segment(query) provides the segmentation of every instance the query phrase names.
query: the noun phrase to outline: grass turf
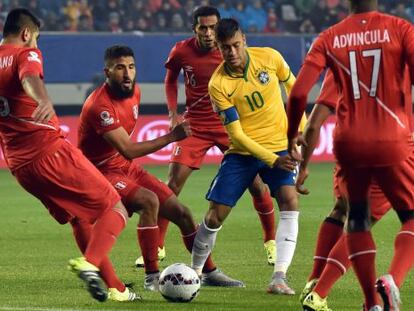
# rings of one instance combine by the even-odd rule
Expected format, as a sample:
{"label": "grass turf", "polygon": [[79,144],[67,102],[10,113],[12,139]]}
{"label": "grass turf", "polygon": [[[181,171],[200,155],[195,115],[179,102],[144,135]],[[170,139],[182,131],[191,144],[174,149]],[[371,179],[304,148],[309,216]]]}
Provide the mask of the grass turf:
{"label": "grass turf", "polygon": [[[138,254],[135,229],[137,221],[136,214],[130,221],[111,254],[112,259],[120,277],[127,282],[136,282],[135,289],[142,294],[144,301],[134,303],[98,303],[91,299],[78,280],[66,269],[67,259],[79,256],[69,226],[60,226],[49,217],[47,212],[38,201],[24,191],[7,171],[0,171],[0,310],[208,310],[300,310],[298,295],[291,297],[274,296],[264,293],[273,269],[266,264],[260,225],[249,196],[245,194],[227,220],[219,234],[213,256],[218,266],[228,274],[244,281],[247,287],[243,289],[204,288],[191,304],[175,304],[166,302],[158,293],[144,292],[142,289],[144,270],[135,270],[133,264]],[[311,175],[307,182],[312,194],[300,199],[301,210],[299,236],[295,257],[289,271],[289,282],[299,295],[311,270],[313,251],[318,227],[332,206],[332,164],[314,164],[311,168]],[[208,206],[204,195],[216,171],[217,166],[204,166],[201,170],[195,172],[187,183],[180,198],[194,213],[195,218],[200,221]],[[379,274],[385,273],[393,252],[393,239],[400,226],[394,213],[390,212],[374,229],[377,246],[377,269]],[[358,285],[352,273],[348,273],[334,288],[328,300],[330,307],[334,310],[361,310],[362,296]],[[176,227],[170,224],[167,240],[167,259],[161,263],[161,268],[176,262],[190,263],[190,257],[185,250]],[[414,290],[413,274],[410,273],[401,291],[403,301],[402,310],[414,310],[414,302],[411,298]],[[148,170],[163,180],[167,174],[167,166],[149,166]]]}

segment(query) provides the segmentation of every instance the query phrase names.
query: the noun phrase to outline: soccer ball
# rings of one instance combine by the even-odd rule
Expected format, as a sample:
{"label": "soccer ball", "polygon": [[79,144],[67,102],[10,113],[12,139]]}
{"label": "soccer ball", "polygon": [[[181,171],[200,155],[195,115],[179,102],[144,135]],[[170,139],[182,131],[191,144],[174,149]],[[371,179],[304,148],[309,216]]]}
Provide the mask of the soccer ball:
{"label": "soccer ball", "polygon": [[159,290],[163,297],[169,301],[174,302],[189,302],[193,300],[197,295],[199,291],[200,287],[200,280],[198,276],[194,270],[188,266],[184,264],[180,263],[176,263],[169,266],[161,273],[159,281]]}

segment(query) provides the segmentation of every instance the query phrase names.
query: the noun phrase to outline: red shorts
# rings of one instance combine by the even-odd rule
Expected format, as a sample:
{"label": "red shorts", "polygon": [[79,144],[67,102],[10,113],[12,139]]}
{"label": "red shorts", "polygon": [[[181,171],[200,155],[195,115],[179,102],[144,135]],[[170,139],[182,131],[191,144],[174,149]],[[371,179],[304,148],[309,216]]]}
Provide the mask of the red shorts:
{"label": "red shorts", "polygon": [[[370,184],[369,195],[369,200],[371,216],[377,221],[381,219],[392,207],[388,200],[378,185],[378,184],[375,180]],[[342,197],[339,185],[341,183],[339,178],[343,178],[342,171],[339,165],[337,165],[334,170],[334,194],[337,199]]]}
{"label": "red shorts", "polygon": [[77,217],[88,222],[93,223],[106,210],[113,207],[120,201],[120,197],[103,175],[85,158],[81,151],[66,141],[62,141],[61,146],[53,152],[47,153],[30,163],[18,169],[13,172],[19,183],[30,193],[36,197],[46,206],[50,213],[59,223],[63,224],[69,222],[73,217]]}
{"label": "red shorts", "polygon": [[101,171],[104,175],[118,192],[121,197],[123,202],[127,208],[130,216],[132,215],[133,211],[128,208],[131,198],[139,188],[143,187],[155,193],[159,200],[160,204],[164,204],[173,194],[172,190],[163,182],[149,173],[136,163],[132,163],[122,168],[105,170]]}
{"label": "red shorts", "polygon": [[377,167],[363,167],[359,168],[349,167],[342,167],[342,178],[338,178],[340,191],[351,201],[360,201],[366,198],[372,181],[376,181],[379,186],[395,210],[414,210],[414,148],[410,153],[408,157],[399,163],[391,166]]}
{"label": "red shorts", "polygon": [[228,149],[229,143],[229,139],[228,135],[223,128],[212,129],[192,128],[192,135],[176,143],[173,150],[170,161],[171,162],[179,163],[187,166],[193,169],[199,169],[206,153],[211,147],[216,146],[223,152]]}

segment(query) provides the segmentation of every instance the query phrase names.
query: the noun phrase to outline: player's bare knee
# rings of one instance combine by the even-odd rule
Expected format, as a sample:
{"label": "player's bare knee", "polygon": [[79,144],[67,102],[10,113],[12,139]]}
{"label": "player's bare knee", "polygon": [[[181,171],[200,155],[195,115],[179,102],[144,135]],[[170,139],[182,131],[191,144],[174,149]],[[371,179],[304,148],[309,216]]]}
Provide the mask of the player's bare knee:
{"label": "player's bare knee", "polygon": [[252,183],[248,188],[250,193],[253,197],[261,197],[264,192],[266,191],[266,187],[265,185],[260,178],[261,177],[256,176]]}
{"label": "player's bare knee", "polygon": [[293,190],[294,188],[291,190],[293,191],[287,191],[285,188],[285,191],[279,191],[277,195],[276,194],[276,198],[280,211],[298,211],[298,197],[295,190]]}
{"label": "player's bare knee", "polygon": [[172,190],[175,195],[177,195],[181,192],[182,186],[183,185],[180,185],[176,179],[172,178],[171,177],[168,181],[168,187]]}
{"label": "player's bare knee", "polygon": [[144,188],[139,188],[135,193],[128,203],[128,208],[135,212],[140,214],[145,213],[153,214],[158,215],[159,201],[157,195],[151,191]]}
{"label": "player's bare knee", "polygon": [[348,206],[345,199],[339,198],[338,198],[333,209],[332,210],[329,216],[331,218],[338,220],[338,221],[345,222],[347,214]]}
{"label": "player's bare knee", "polygon": [[347,226],[348,232],[358,232],[369,231],[371,227],[371,223],[370,214],[368,206],[368,202],[364,201],[365,202],[355,202],[350,205],[349,209],[348,222]]}

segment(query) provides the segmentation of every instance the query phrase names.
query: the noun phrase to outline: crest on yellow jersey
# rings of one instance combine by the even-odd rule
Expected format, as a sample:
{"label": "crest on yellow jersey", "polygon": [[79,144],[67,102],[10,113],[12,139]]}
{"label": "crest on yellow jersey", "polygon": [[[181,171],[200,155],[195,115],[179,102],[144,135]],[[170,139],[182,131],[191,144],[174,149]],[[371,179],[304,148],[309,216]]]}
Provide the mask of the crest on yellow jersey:
{"label": "crest on yellow jersey", "polygon": [[270,77],[269,73],[265,70],[259,70],[258,75],[257,73],[257,77],[260,83],[264,85],[268,84],[270,81]]}

